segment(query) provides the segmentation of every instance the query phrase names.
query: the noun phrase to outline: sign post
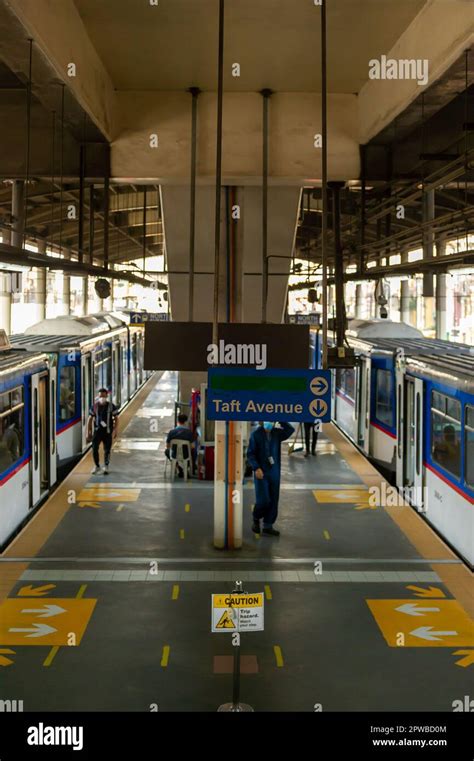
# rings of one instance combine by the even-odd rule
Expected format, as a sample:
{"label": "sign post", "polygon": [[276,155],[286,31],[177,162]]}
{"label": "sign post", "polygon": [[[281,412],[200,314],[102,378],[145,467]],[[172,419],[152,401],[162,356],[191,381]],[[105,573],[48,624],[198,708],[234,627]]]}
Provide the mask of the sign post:
{"label": "sign post", "polygon": [[242,591],[242,581],[236,581],[234,590],[229,594],[212,594],[212,609],[211,632],[216,633],[232,633],[232,644],[234,648],[233,671],[233,691],[232,702],[223,704],[218,708],[218,712],[252,712],[253,708],[249,705],[240,702],[240,632],[245,631],[264,631],[264,593],[249,593]]}

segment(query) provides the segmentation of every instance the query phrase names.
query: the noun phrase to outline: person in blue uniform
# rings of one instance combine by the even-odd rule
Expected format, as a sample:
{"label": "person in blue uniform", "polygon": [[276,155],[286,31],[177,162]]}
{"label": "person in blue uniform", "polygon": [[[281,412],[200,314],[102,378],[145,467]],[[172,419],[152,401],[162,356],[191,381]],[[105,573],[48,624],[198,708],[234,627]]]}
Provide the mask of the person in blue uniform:
{"label": "person in blue uniform", "polygon": [[247,451],[247,460],[253,470],[256,498],[253,514],[252,531],[257,534],[261,534],[260,521],[263,520],[263,534],[274,536],[279,536],[280,532],[273,527],[278,515],[278,508],[281,468],[281,442],[289,438],[294,431],[293,426],[287,423],[279,423],[279,428],[270,422],[264,422],[251,434]]}

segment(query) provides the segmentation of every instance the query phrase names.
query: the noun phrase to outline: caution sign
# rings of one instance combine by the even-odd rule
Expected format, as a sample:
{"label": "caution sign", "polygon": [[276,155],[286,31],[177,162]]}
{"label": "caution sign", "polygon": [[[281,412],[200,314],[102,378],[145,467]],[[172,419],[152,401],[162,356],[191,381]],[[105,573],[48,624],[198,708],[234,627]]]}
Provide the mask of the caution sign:
{"label": "caution sign", "polygon": [[212,595],[212,612],[211,629],[213,633],[228,632],[264,631],[264,593],[228,593]]}

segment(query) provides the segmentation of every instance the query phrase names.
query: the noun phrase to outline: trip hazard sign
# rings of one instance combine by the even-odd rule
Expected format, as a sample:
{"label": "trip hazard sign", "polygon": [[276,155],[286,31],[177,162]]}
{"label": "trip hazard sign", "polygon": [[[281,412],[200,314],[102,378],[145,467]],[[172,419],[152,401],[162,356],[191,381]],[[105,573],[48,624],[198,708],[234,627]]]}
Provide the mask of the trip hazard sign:
{"label": "trip hazard sign", "polygon": [[212,633],[228,632],[264,631],[264,593],[228,593],[226,594],[212,594]]}

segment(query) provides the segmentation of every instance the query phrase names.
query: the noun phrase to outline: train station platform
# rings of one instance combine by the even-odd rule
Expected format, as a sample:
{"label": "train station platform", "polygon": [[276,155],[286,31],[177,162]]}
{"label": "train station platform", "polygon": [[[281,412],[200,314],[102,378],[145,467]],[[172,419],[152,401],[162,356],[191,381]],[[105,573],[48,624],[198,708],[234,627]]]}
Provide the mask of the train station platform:
{"label": "train station platform", "polygon": [[0,624],[1,699],[18,696],[27,711],[212,711],[232,697],[232,638],[211,634],[211,594],[231,592],[237,579],[246,591],[265,594],[265,631],[241,635],[241,699],[258,711],[453,711],[453,702],[471,693],[474,662],[474,606],[471,572],[410,506],[382,507],[371,499],[374,488],[381,489],[384,479],[331,423],[325,426],[314,458],[282,445],[282,484],[278,525],[281,537],[257,536],[251,532],[252,480],[244,486],[244,542],[241,551],[216,551],[212,544],[213,482],[164,480],[164,439],[173,422],[177,377],[167,372],[153,375],[121,416],[120,434],[113,451],[109,476],[91,475],[92,455],[86,455],[1,557]]}

